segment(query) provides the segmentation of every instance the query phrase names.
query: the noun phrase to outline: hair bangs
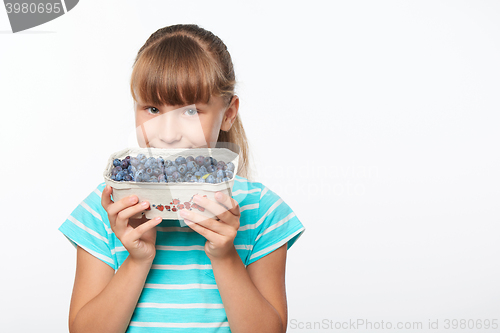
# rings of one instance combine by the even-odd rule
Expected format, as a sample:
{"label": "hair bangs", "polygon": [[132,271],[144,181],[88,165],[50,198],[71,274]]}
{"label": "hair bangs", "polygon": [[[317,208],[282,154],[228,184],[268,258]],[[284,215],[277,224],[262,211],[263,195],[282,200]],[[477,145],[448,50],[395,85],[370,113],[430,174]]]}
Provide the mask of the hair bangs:
{"label": "hair bangs", "polygon": [[218,88],[224,80],[223,74],[217,62],[194,40],[185,36],[177,35],[154,42],[137,55],[131,79],[131,92],[134,100],[145,104],[174,106],[201,103],[208,104],[212,95],[218,96],[223,94]]}

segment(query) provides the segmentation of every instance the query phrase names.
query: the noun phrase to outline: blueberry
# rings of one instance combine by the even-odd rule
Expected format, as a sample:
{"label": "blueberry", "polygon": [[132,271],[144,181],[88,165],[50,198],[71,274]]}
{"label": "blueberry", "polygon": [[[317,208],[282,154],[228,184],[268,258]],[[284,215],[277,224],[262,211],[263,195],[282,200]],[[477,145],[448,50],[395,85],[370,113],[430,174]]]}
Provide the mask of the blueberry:
{"label": "blueberry", "polygon": [[187,169],[186,164],[181,164],[180,166],[179,164],[178,171],[181,175],[185,175],[187,171]]}
{"label": "blueberry", "polygon": [[187,162],[192,161],[194,162],[195,160],[193,156],[188,156],[186,159]]}
{"label": "blueberry", "polygon": [[214,165],[209,165],[206,167],[207,171],[207,172],[211,173],[215,171],[216,169]]}
{"label": "blueberry", "polygon": [[198,178],[202,177],[203,175],[203,173],[199,171],[195,172],[194,175]]}
{"label": "blueberry", "polygon": [[226,177],[226,172],[225,174],[224,170],[218,170],[216,176],[217,174],[217,178],[221,178],[221,179],[225,177]]}
{"label": "blueberry", "polygon": [[141,153],[142,154],[138,154],[137,157],[137,158],[140,162],[141,163],[145,163],[147,159],[145,155]]}
{"label": "blueberry", "polygon": [[129,165],[129,160],[124,159],[123,161],[122,159],[121,165],[122,169],[127,169]]}
{"label": "blueberry", "polygon": [[213,175],[209,175],[206,179],[206,181],[205,179],[206,183],[213,183],[211,184],[215,183],[215,177],[214,179]]}
{"label": "blueberry", "polygon": [[206,157],[205,156],[203,165],[206,167],[208,167],[210,165],[216,165],[216,160],[212,157],[208,156],[210,157]]}
{"label": "blueberry", "polygon": [[144,165],[146,168],[151,167],[158,164],[157,163],[157,162],[155,158],[153,157],[149,157],[144,164]]}
{"label": "blueberry", "polygon": [[121,162],[120,159],[114,159],[113,162],[113,166],[121,166]]}
{"label": "blueberry", "polygon": [[130,162],[131,165],[136,167],[140,162],[138,158],[136,157],[131,157]]}
{"label": "blueberry", "polygon": [[174,171],[172,174],[172,176],[174,180],[178,180],[181,176],[179,172],[178,171]]}
{"label": "blueberry", "polygon": [[201,171],[202,175],[205,175],[207,172],[207,170],[205,166],[201,166],[199,170],[200,173]]}
{"label": "blueberry", "polygon": [[135,177],[136,182],[142,182],[145,175],[145,171],[146,170],[143,169],[139,170],[135,173],[134,177]]}
{"label": "blueberry", "polygon": [[204,157],[200,155],[201,156],[196,157],[195,162],[200,166],[202,166],[204,163],[205,158]]}
{"label": "blueberry", "polygon": [[223,161],[219,161],[217,164],[217,169],[224,170],[226,165],[227,164]]}
{"label": "blueberry", "polygon": [[175,163],[179,166],[183,164],[186,164],[187,163],[185,158],[181,156],[180,156],[175,159]]}
{"label": "blueberry", "polygon": [[111,175],[111,177],[109,177],[113,180],[116,180],[116,176],[115,175]]}
{"label": "blueberry", "polygon": [[117,166],[113,168],[112,171],[112,175],[113,175],[117,176],[115,175],[120,171],[122,171],[122,168],[119,166]]}
{"label": "blueberry", "polygon": [[174,163],[170,160],[166,160],[164,163],[165,168],[167,168],[174,165]]}
{"label": "blueberry", "polygon": [[205,183],[206,182],[204,178],[199,178],[198,181],[200,183]]}
{"label": "blueberry", "polygon": [[228,179],[232,179],[233,177],[233,172],[231,171],[226,171],[226,176]]}
{"label": "blueberry", "polygon": [[226,170],[232,171],[234,172],[235,167],[233,163],[231,162],[230,162],[226,164],[227,168]]}
{"label": "blueberry", "polygon": [[186,165],[188,170],[191,170],[189,171],[193,170],[193,168],[197,167],[197,165],[195,161],[188,161]]}
{"label": "blueberry", "polygon": [[122,181],[123,179],[126,174],[123,170],[119,172],[118,173],[116,176],[116,180],[118,181]]}
{"label": "blueberry", "polygon": [[166,172],[165,170],[167,176],[169,176],[173,174],[173,173],[177,171],[177,167],[173,165],[171,166],[169,166],[166,170]]}

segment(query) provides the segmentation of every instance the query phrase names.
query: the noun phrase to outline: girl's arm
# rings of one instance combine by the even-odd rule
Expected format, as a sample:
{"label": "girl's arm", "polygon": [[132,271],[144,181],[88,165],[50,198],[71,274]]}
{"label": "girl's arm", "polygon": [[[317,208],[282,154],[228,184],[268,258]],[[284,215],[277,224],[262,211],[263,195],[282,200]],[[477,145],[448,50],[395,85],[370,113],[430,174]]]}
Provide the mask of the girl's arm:
{"label": "girl's arm", "polygon": [[[95,297],[86,303],[77,313],[69,328],[71,333],[113,332],[122,333],[126,331],[139,298],[144,286],[146,278],[153,262],[136,262],[129,256],[120,267],[103,290]],[[99,260],[78,247],[79,252],[73,297],[83,297],[86,292],[86,287],[90,284],[84,280],[91,277],[87,273],[92,271],[92,265],[95,265]],[[78,299],[72,299],[72,304],[78,304]]]}
{"label": "girl's arm", "polygon": [[230,327],[233,333],[257,332],[262,333],[286,333],[287,321],[287,311],[285,281],[285,270],[287,243],[284,245],[264,257],[245,267],[235,249],[231,255],[224,259],[215,259],[211,261],[215,279],[222,299]]}

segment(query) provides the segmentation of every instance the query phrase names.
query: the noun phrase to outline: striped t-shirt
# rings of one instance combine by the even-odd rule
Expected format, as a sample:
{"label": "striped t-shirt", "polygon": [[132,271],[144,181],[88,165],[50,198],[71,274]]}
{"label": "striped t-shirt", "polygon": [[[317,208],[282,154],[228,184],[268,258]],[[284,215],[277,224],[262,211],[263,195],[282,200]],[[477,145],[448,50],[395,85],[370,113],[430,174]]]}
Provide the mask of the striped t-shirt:
{"label": "striped t-shirt", "polygon": [[[205,238],[178,220],[163,220],[157,227],[156,254],[139,299],[126,332],[202,332],[230,332],[227,316],[219,293],[209,259],[204,250]],[[290,207],[276,194],[261,183],[249,181],[245,178],[236,175],[232,191],[233,198],[238,202],[240,209],[240,226],[234,241],[235,247],[245,267],[287,243],[288,250],[306,230]],[[107,213],[101,204],[101,194],[106,185],[104,181],[78,205],[59,228],[75,248],[79,246],[117,271],[129,254],[111,229]]]}

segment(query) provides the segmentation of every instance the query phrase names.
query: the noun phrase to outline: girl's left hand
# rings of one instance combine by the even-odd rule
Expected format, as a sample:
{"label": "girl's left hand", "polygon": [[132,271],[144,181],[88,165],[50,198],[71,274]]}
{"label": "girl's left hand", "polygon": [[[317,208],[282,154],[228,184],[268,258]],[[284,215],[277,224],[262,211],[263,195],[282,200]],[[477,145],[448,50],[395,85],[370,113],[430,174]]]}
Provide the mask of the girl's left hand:
{"label": "girl's left hand", "polygon": [[[206,238],[205,249],[206,254],[211,260],[216,259],[222,259],[232,254],[234,250],[234,240],[240,225],[240,214],[239,205],[237,201],[223,193],[217,192],[215,196],[217,203],[203,196],[196,195],[192,198],[194,202],[213,213],[219,220],[213,218],[209,218],[186,209],[181,209],[180,214],[188,226]],[[217,198],[219,193],[222,198]]]}

